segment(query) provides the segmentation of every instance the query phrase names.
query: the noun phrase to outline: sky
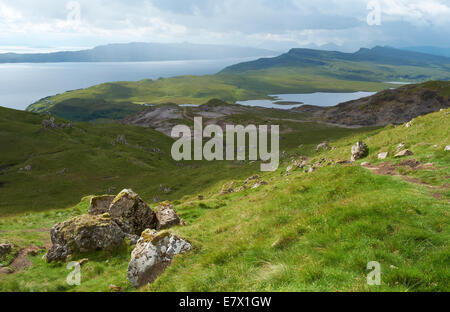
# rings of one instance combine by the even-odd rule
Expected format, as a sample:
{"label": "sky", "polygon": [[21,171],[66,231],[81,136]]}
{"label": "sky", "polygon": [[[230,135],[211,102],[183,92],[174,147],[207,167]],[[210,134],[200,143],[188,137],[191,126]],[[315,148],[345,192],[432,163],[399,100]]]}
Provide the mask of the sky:
{"label": "sky", "polygon": [[281,51],[296,47],[321,48],[351,52],[363,47],[386,45],[395,47],[426,46],[450,47],[450,0],[257,0],[80,0],[76,1],[54,0],[0,0],[0,52],[23,52],[67,50],[74,50],[112,43],[141,42],[184,42],[249,46]]}

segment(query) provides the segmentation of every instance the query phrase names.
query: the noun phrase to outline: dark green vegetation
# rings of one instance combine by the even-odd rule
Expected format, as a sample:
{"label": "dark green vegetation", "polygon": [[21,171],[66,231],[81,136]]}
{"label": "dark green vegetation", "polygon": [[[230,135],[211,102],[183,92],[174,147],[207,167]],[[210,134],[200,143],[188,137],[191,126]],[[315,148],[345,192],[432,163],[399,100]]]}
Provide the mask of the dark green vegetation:
{"label": "dark green vegetation", "polygon": [[[189,226],[176,228],[174,232],[192,242],[194,250],[177,258],[154,284],[141,289],[145,291],[449,291],[449,199],[450,154],[443,149],[449,144],[450,118],[448,110],[417,118],[410,129],[404,125],[381,128],[342,129],[309,123],[282,120],[282,165],[277,172],[260,174],[258,164],[230,162],[208,163],[188,163],[178,168],[169,158],[170,139],[148,129],[113,124],[95,125],[80,123],[71,130],[40,130],[41,116],[3,109],[1,113],[1,144],[7,152],[1,166],[13,165],[0,179],[1,208],[0,239],[24,247],[32,245],[45,246],[49,243],[49,228],[56,223],[87,212],[89,198],[85,198],[73,208],[67,208],[84,195],[105,193],[108,187],[124,188],[133,187],[153,208],[152,198],[161,183],[174,187],[174,192],[166,195]],[[68,286],[65,281],[69,272],[63,264],[46,264],[41,258],[44,252],[29,257],[34,266],[10,275],[0,275],[0,290],[13,291],[107,291],[110,284],[120,286],[124,292],[134,290],[126,280],[126,270],[132,248],[125,246],[114,253],[97,253],[78,256],[91,259],[82,269],[82,286]],[[350,147],[361,138],[370,146],[370,156],[354,164],[323,166],[311,174],[299,169],[286,176],[286,167],[301,155],[310,157],[309,163],[314,164],[324,157],[335,162],[350,159]],[[257,172],[269,185],[221,196],[222,185],[233,182],[240,187],[246,178]],[[382,267],[382,286],[368,286],[366,265],[369,261],[379,261]],[[398,175],[377,175],[359,165],[363,161],[370,161],[373,165],[390,164]],[[416,155],[394,160],[392,156],[398,144],[403,143]],[[136,148],[135,143],[146,147],[159,146],[163,152],[161,159]],[[109,142],[119,134],[125,134],[130,145],[113,145]],[[327,139],[335,149],[316,153],[315,146]],[[413,169],[404,162],[433,163],[431,167]],[[17,169],[27,164],[33,165],[31,172],[19,173]],[[386,161],[377,160],[378,152],[391,152]],[[232,116],[236,122],[250,120],[253,116]],[[55,173],[66,166],[69,170],[66,176],[59,176]]]}
{"label": "dark green vegetation", "polygon": [[155,61],[192,60],[198,60],[228,58],[258,57],[265,56],[273,56],[277,52],[261,49],[232,46],[210,45],[184,43],[180,44],[146,43],[130,43],[126,44],[112,44],[103,46],[99,46],[89,50],[75,51],[67,51],[51,53],[27,54],[22,54],[10,53],[0,54],[0,63],[39,63],[72,62],[132,62]]}
{"label": "dark green vegetation", "polygon": [[[171,102],[178,104],[202,104],[214,97],[232,103],[238,100],[265,99],[271,94],[327,92],[380,91],[393,86],[385,82],[400,81],[417,82],[433,79],[448,80],[450,73],[450,58],[448,58],[386,48],[377,47],[371,50],[363,49],[353,54],[301,49],[295,49],[278,57],[234,65],[215,75],[197,76],[186,76],[154,80],[144,80],[137,82],[121,82],[104,84],[85,89],[68,92],[43,99],[31,105],[27,110],[35,112],[51,111],[63,118],[90,121],[98,119],[101,110],[101,118],[113,119],[120,118],[116,110],[132,110],[130,104],[142,104],[147,103],[158,104]],[[73,106],[78,106],[81,110],[75,110]],[[68,103],[71,109],[66,109]],[[101,108],[97,108],[99,101]],[[125,104],[126,108],[121,108]]]}

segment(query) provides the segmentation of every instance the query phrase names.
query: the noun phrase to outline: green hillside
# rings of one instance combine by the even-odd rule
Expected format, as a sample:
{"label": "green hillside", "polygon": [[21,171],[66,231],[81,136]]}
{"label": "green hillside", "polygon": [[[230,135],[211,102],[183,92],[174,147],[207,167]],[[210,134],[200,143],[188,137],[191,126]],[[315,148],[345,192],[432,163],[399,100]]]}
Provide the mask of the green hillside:
{"label": "green hillside", "polygon": [[29,106],[28,110],[34,112],[50,111],[55,114],[66,119],[87,121],[110,119],[118,119],[139,110],[139,104],[160,104],[169,102],[179,104],[202,104],[213,98],[217,98],[232,103],[239,100],[266,99],[270,94],[328,92],[379,91],[393,87],[393,85],[385,82],[401,81],[408,82],[420,82],[430,80],[448,80],[450,73],[450,58],[441,57],[418,53],[387,48],[375,48],[371,50],[362,50],[353,54],[301,49],[296,49],[275,58],[268,58],[232,66],[215,75],[195,76],[186,76],[154,80],[144,80],[137,82],[122,82],[101,84],[90,88],[68,92],[43,99]]}
{"label": "green hillside", "polygon": [[[0,241],[9,241],[21,247],[48,245],[50,226],[69,217],[87,213],[88,196],[75,206],[75,197],[104,193],[107,187],[133,188],[153,207],[152,198],[161,183],[176,185],[176,192],[167,195],[188,225],[173,230],[193,243],[194,248],[190,253],[177,257],[171,266],[151,285],[140,290],[147,291],[449,291],[449,210],[450,193],[448,185],[450,154],[443,149],[449,144],[449,109],[414,119],[413,127],[391,126],[380,129],[341,129],[322,125],[283,121],[283,126],[290,129],[282,134],[283,163],[277,172],[260,174],[258,164],[230,163],[199,163],[197,169],[190,163],[178,169],[167,155],[151,156],[133,147],[138,144],[149,148],[156,145],[165,153],[172,141],[151,130],[115,124],[95,125],[80,123],[70,130],[40,130],[40,115],[3,109],[1,113],[1,144],[11,150],[2,160],[2,167],[13,165],[0,179],[1,206]],[[45,251],[29,257],[33,266],[17,273],[0,276],[0,289],[8,291],[107,291],[110,284],[120,286],[123,291],[135,291],[126,280],[126,271],[132,247],[124,247],[116,252],[79,255],[90,260],[82,269],[82,282],[80,286],[68,286],[65,281],[68,272],[64,264],[46,264],[41,258]],[[221,196],[222,185],[232,183],[239,186],[255,172],[269,184]],[[371,150],[366,159],[350,164],[340,162],[350,158],[350,148],[357,140],[364,140]],[[382,286],[368,286],[366,265],[369,261],[379,261],[382,266]],[[309,156],[308,165],[318,169],[311,174],[299,169],[287,174],[286,167],[301,156]],[[395,160],[392,156],[399,143],[414,152],[413,156]],[[125,134],[130,145],[122,146],[109,144],[119,134]],[[317,153],[315,146],[326,139],[334,149]],[[377,160],[378,152],[391,152],[387,160]],[[28,164],[32,165],[31,172],[19,173],[17,169]],[[68,171],[65,177],[58,177],[56,173],[67,165]],[[369,168],[390,168],[379,172]]]}

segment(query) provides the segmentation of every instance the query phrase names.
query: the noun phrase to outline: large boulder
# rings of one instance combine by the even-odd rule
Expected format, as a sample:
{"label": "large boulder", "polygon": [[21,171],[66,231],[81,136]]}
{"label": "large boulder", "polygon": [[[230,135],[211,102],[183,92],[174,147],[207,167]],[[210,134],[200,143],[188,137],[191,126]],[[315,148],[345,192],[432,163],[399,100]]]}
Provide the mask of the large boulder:
{"label": "large boulder", "polygon": [[177,214],[175,210],[173,205],[172,205],[168,202],[163,202],[158,206],[156,214],[157,220],[157,230],[160,230],[167,229],[174,226],[181,225],[182,221]]}
{"label": "large boulder", "polygon": [[69,255],[79,253],[103,250],[113,250],[121,246],[124,239],[125,235],[119,226],[111,219],[110,214],[106,214],[94,216],[90,215],[83,215],[55,225],[50,231],[51,239],[53,245],[46,256],[47,262],[58,261],[65,261]]}
{"label": "large boulder", "polygon": [[140,235],[145,229],[155,229],[157,224],[157,220],[155,212],[140,198],[140,196],[131,190],[123,190],[113,200],[109,208],[109,212],[112,218],[122,229],[125,233],[129,234]]}
{"label": "large boulder", "polygon": [[162,232],[158,233],[151,230],[147,230],[143,232],[141,237],[131,255],[131,260],[128,267],[127,273],[127,277],[134,287],[140,287],[153,282],[170,264],[175,256],[189,251],[192,248],[190,243],[168,232]]}
{"label": "large boulder", "polygon": [[92,215],[100,215],[105,213],[109,213],[109,208],[115,198],[115,196],[111,195],[104,195],[102,196],[96,196],[92,197],[90,201],[89,214]]}
{"label": "large boulder", "polygon": [[352,156],[351,157],[351,161],[356,161],[363,158],[367,157],[369,154],[369,149],[367,145],[364,142],[360,141],[353,146],[352,147],[351,152]]}

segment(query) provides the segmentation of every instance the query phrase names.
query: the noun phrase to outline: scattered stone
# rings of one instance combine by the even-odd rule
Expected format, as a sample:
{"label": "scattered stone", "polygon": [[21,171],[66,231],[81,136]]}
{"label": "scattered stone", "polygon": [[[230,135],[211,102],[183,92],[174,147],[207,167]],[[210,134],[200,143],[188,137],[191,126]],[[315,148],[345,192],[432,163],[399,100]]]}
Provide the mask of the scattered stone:
{"label": "scattered stone", "polygon": [[47,120],[43,120],[41,124],[44,129],[50,128],[54,129],[58,129],[72,128],[74,124],[73,123],[73,122],[57,124],[55,123],[55,119],[56,118],[52,117],[51,118]]}
{"label": "scattered stone", "polygon": [[140,196],[131,190],[125,189],[117,195],[111,204],[109,211],[111,217],[120,227],[126,234],[132,234],[139,235],[146,229],[152,229],[156,228],[157,220],[155,213],[140,197]]}
{"label": "scattered stone", "polygon": [[82,266],[88,263],[89,261],[89,259],[87,258],[85,258],[78,261],[78,262],[80,266]]}
{"label": "scattered stone", "polygon": [[116,144],[127,145],[128,145],[128,143],[126,139],[125,135],[118,135],[115,141]]}
{"label": "scattered stone", "polygon": [[42,122],[42,126],[44,129],[49,128],[54,128],[56,127],[55,123],[55,119],[56,118],[52,117],[48,120],[43,120]]}
{"label": "scattered stone", "polygon": [[89,214],[92,215],[101,215],[109,212],[109,208],[115,198],[115,196],[111,195],[105,195],[101,196],[96,196],[92,197],[90,201]]}
{"label": "scattered stone", "polygon": [[449,145],[445,147],[445,151],[450,151],[450,145]]}
{"label": "scattered stone", "polygon": [[395,157],[396,158],[404,157],[413,155],[415,154],[411,151],[407,149],[403,150],[396,154]]}
{"label": "scattered stone", "polygon": [[258,188],[263,185],[267,185],[268,183],[265,181],[258,181],[258,182],[254,184],[252,188],[254,189]]}
{"label": "scattered stone", "polygon": [[326,142],[319,144],[316,148],[316,152],[319,152],[321,150],[329,150],[330,148],[329,143],[327,142]]}
{"label": "scattered stone", "polygon": [[353,162],[368,156],[369,154],[369,149],[367,145],[364,142],[360,141],[359,141],[352,147],[351,152],[352,155],[351,160]]}
{"label": "scattered stone", "polygon": [[387,158],[389,154],[388,152],[383,152],[378,154],[378,159],[383,160],[387,159]]}
{"label": "scattered stone", "polygon": [[155,195],[157,196],[154,196],[153,201],[155,203],[159,203],[161,201],[159,197],[160,196]]}
{"label": "scattered stone", "polygon": [[395,153],[397,153],[403,149],[406,145],[405,143],[400,143],[397,147]]}
{"label": "scattered stone", "polygon": [[224,184],[222,188],[221,194],[224,195],[232,193],[235,191],[235,182],[231,182]]}
{"label": "scattered stone", "polygon": [[68,171],[67,168],[62,169],[59,173],[59,174],[63,176],[67,174]]}
{"label": "scattered stone", "polygon": [[244,184],[246,184],[252,181],[259,180],[261,179],[259,175],[254,175],[250,177],[245,180]]}
{"label": "scattered stone", "polygon": [[65,261],[69,255],[79,253],[101,250],[112,250],[118,248],[122,243],[125,235],[121,229],[112,219],[108,213],[99,216],[83,215],[55,225],[50,232],[51,240],[53,245],[46,256],[47,262],[58,261]]}
{"label": "scattered stone", "polygon": [[289,165],[286,170],[287,174],[288,173],[294,170],[294,166],[293,165]]}
{"label": "scattered stone", "polygon": [[5,274],[10,274],[14,273],[14,270],[12,268],[8,267],[3,267],[1,268],[0,269],[0,275]]}
{"label": "scattered stone", "polygon": [[360,166],[368,166],[371,164],[368,162],[364,162],[360,164],[362,165]]}
{"label": "scattered stone", "polygon": [[4,244],[0,244],[0,258],[2,258],[7,255],[12,251],[12,245],[8,243],[2,243]]}
{"label": "scattered stone", "polygon": [[294,160],[293,165],[298,168],[301,169],[302,169],[307,166],[307,161],[303,159],[297,159],[299,160]]}
{"label": "scattered stone", "polygon": [[160,184],[160,191],[164,193],[166,193],[166,194],[171,192],[171,188],[169,187],[164,186],[166,185]]}
{"label": "scattered stone", "polygon": [[133,286],[137,288],[153,282],[170,264],[176,255],[190,251],[192,247],[189,242],[174,235],[168,232],[163,232],[157,233],[151,230],[146,230],[143,233],[131,255],[131,260],[128,266],[127,277]]}
{"label": "scattered stone", "polygon": [[31,171],[32,167],[31,165],[28,165],[24,167],[23,170],[28,172]]}
{"label": "scattered stone", "polygon": [[119,292],[121,291],[121,287],[114,285],[109,285],[109,290],[112,292]]}
{"label": "scattered stone", "polygon": [[203,195],[199,195],[198,198],[198,200],[201,200],[199,201],[204,200],[204,196]]}
{"label": "scattered stone", "polygon": [[411,122],[406,123],[406,128],[408,128],[412,127],[413,121],[409,121]]}
{"label": "scattered stone", "polygon": [[157,209],[156,216],[157,220],[158,220],[156,229],[159,230],[167,229],[174,226],[180,225],[181,221],[175,210],[173,205],[168,202],[164,202],[160,204],[160,205]]}
{"label": "scattered stone", "polygon": [[309,173],[313,173],[316,169],[316,167],[315,169],[312,165],[308,170],[307,172]]}

